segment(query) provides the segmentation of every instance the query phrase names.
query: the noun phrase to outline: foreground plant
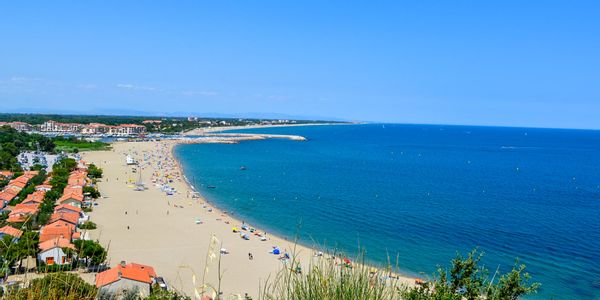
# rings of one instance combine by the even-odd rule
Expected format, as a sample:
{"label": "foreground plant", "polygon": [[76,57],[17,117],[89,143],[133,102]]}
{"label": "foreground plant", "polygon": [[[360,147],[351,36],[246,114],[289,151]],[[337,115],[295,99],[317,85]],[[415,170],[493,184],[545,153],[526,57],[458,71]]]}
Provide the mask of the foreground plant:
{"label": "foreground plant", "polygon": [[411,288],[401,291],[402,299],[415,300],[429,299],[452,300],[461,300],[465,299],[470,300],[480,299],[497,300],[515,300],[522,296],[536,292],[540,285],[539,283],[530,283],[530,275],[525,272],[525,265],[515,264],[510,272],[501,275],[497,270],[490,279],[489,272],[486,268],[479,266],[483,254],[476,249],[470,252],[465,259],[459,253],[452,263],[450,270],[443,268],[439,268],[432,281],[423,283],[421,286]]}
{"label": "foreground plant", "polygon": [[62,273],[56,273],[48,274],[41,278],[32,280],[27,288],[17,288],[9,289],[4,298],[8,300],[32,300],[37,299],[60,300],[64,299],[69,300],[87,299],[91,300],[96,298],[97,291],[96,287],[83,281],[77,274]]}
{"label": "foreground plant", "polygon": [[515,264],[511,271],[505,274],[500,274],[497,270],[490,279],[488,269],[480,266],[480,261],[484,254],[473,249],[465,259],[459,254],[452,261],[450,269],[439,268],[432,280],[409,286],[402,285],[390,271],[391,267],[375,269],[362,263],[344,264],[333,258],[315,258],[316,262],[311,263],[308,269],[305,273],[298,272],[298,262],[292,260],[288,267],[277,274],[263,289],[259,298],[264,300],[285,299],[303,300],[316,299],[354,299],[377,300],[389,299],[416,300],[434,299],[445,300],[460,300],[491,299],[495,300],[516,299],[522,296],[536,292],[540,285],[539,283],[530,283],[530,276],[525,271],[525,265]]}

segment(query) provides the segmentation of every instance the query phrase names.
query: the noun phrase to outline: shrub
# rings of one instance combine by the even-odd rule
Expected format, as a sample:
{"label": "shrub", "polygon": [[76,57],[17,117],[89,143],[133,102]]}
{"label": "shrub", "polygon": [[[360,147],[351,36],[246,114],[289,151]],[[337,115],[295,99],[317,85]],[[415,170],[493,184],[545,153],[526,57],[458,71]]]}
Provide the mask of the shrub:
{"label": "shrub", "polygon": [[5,299],[9,300],[26,299],[39,299],[60,300],[58,299],[75,300],[81,299],[86,300],[91,300],[96,298],[97,291],[96,287],[83,281],[78,275],[60,272],[52,274],[48,274],[42,278],[32,280],[27,288],[17,288],[8,292]]}
{"label": "shrub", "polygon": [[97,228],[97,226],[94,222],[88,221],[85,222],[78,227],[81,229],[83,229],[92,230]]}

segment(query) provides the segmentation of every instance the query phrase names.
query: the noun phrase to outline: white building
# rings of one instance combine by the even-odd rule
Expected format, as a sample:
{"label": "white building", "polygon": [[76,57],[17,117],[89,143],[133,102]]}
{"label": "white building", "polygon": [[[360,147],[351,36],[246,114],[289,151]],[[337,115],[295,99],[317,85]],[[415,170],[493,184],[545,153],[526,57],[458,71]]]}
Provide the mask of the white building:
{"label": "white building", "polygon": [[124,295],[128,291],[137,291],[142,298],[148,296],[151,290],[151,285],[154,283],[157,276],[153,268],[149,266],[134,263],[126,264],[123,260],[121,263],[113,268],[97,274],[96,277],[96,286],[100,291],[109,293],[117,297]]}
{"label": "white building", "polygon": [[72,263],[67,254],[63,250],[63,248],[75,250],[75,246],[69,240],[65,238],[57,237],[39,244],[40,252],[38,255],[38,260],[48,265],[52,265],[56,264],[60,265]]}

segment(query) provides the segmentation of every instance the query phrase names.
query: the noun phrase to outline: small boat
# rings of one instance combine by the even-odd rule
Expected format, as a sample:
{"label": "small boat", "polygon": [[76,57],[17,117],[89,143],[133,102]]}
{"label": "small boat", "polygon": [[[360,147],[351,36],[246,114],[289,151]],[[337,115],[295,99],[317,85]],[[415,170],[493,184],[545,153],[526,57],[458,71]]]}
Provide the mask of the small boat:
{"label": "small boat", "polygon": [[243,170],[241,171],[248,169],[244,166],[242,166],[241,165],[240,170]]}
{"label": "small boat", "polygon": [[208,185],[207,188],[214,189],[217,187],[213,185]]}

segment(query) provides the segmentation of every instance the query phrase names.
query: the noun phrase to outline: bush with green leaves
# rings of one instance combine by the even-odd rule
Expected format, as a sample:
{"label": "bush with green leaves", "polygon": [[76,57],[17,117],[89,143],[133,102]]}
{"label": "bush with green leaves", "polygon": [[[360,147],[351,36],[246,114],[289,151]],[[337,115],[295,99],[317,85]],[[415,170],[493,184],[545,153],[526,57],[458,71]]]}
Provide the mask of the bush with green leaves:
{"label": "bush with green leaves", "polygon": [[501,300],[515,300],[522,296],[536,292],[540,285],[539,283],[532,282],[529,274],[525,272],[525,265],[519,265],[517,261],[511,271],[505,274],[500,274],[497,270],[490,279],[489,274],[489,270],[479,264],[484,254],[476,249],[473,250],[465,257],[457,253],[457,257],[452,260],[452,264],[450,270],[440,267],[431,281],[425,283],[421,286],[405,290],[402,293],[403,299],[412,300],[432,299],[449,300],[473,300],[478,299]]}
{"label": "bush with green leaves", "polygon": [[101,195],[99,191],[94,187],[90,186],[84,186],[83,189],[84,196],[85,195],[95,199],[99,198]]}
{"label": "bush with green leaves", "polygon": [[31,280],[29,286],[25,288],[21,288],[11,289],[5,296],[5,300],[37,299],[60,300],[91,300],[96,298],[97,290],[95,286],[87,283],[77,275],[61,272],[48,274],[41,278]]}
{"label": "bush with green leaves", "polygon": [[73,242],[75,246],[77,255],[78,258],[85,260],[85,266],[95,265],[99,265],[105,262],[107,255],[107,251],[97,242],[89,240],[77,240]]}
{"label": "bush with green leaves", "polygon": [[85,222],[78,227],[81,229],[88,230],[92,230],[97,228],[97,226],[94,222],[88,221]]}
{"label": "bush with green leaves", "polygon": [[90,164],[88,167],[88,177],[95,179],[102,178],[103,172],[103,170],[95,165],[94,164]]}

